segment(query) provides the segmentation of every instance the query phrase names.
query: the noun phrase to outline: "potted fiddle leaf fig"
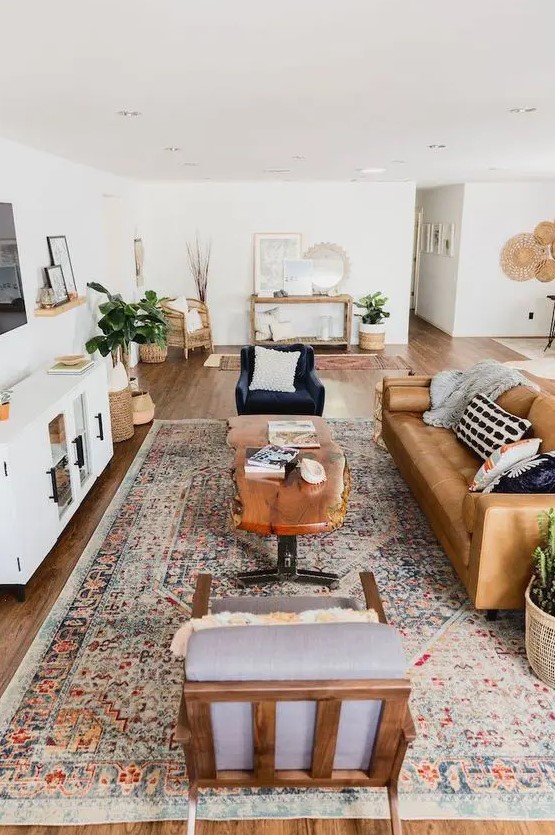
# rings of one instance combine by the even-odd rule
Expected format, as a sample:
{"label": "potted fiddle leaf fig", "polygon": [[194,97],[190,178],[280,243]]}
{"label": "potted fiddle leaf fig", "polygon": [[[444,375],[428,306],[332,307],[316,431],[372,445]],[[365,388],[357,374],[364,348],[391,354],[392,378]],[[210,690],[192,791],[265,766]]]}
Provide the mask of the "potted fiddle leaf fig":
{"label": "potted fiddle leaf fig", "polygon": [[139,351],[141,362],[150,363],[159,363],[164,362],[167,356],[167,345],[168,323],[163,311],[162,303],[167,301],[167,297],[159,297],[155,291],[147,290],[143,298],[139,301],[138,306],[139,311],[143,311],[151,316],[152,320],[146,327],[142,325],[139,330],[145,337],[146,341],[140,344]]}
{"label": "potted fiddle leaf fig", "polygon": [[383,308],[388,301],[381,291],[378,291],[367,295],[355,302],[355,306],[363,310],[363,314],[355,311],[355,315],[361,316],[361,320],[359,328],[359,347],[363,350],[383,350],[385,339],[385,320],[390,317],[390,313]]}
{"label": "potted fiddle leaf fig", "polygon": [[525,595],[526,609],[526,650],[529,663],[536,675],[545,683],[555,688],[555,509],[551,508],[538,515],[542,543],[535,549],[533,556],[533,574]]}

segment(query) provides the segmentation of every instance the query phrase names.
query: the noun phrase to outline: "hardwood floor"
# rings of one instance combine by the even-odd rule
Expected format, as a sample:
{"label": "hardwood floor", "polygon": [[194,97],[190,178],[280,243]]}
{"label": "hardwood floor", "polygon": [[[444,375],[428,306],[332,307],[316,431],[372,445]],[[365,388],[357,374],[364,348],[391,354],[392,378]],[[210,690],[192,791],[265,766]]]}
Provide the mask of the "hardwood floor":
{"label": "hardwood floor", "polygon": [[[114,458],[27,587],[27,600],[18,604],[10,593],[5,591],[0,594],[0,693],[5,689],[85,547],[122,480],[148,431],[148,427],[138,427],[132,440],[116,445]],[[226,418],[235,413],[234,393],[236,373],[202,367],[207,354],[194,352],[186,363],[179,351],[174,350],[163,365],[139,365],[136,370],[141,386],[149,389],[156,404],[157,419]],[[388,345],[386,354],[403,356],[417,373],[433,374],[447,367],[467,367],[480,359],[493,358],[501,361],[518,358],[518,354],[487,338],[454,339],[417,318],[412,318],[409,345]],[[385,835],[390,831],[386,821],[323,820],[284,821],[198,822],[198,835],[346,835]],[[374,385],[385,373],[359,370],[318,372],[326,386],[326,417],[372,416]],[[554,831],[554,823],[442,821],[411,821],[404,824],[405,835],[545,835]],[[59,831],[65,835],[173,835],[184,831],[183,822],[64,827],[3,827],[3,835],[53,835]],[[555,381],[537,381],[545,390],[555,393]],[[229,353],[237,352],[239,348],[222,346],[216,350]]]}

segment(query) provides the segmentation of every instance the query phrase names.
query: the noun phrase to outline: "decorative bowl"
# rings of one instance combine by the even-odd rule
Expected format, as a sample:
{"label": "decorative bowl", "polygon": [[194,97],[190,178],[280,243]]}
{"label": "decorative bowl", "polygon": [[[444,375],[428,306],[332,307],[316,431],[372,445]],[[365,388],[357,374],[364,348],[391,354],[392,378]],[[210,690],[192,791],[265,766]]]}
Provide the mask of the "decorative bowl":
{"label": "decorative bowl", "polygon": [[56,362],[60,363],[67,366],[72,366],[77,365],[85,360],[85,355],[64,355],[56,357]]}
{"label": "decorative bowl", "polygon": [[327,477],[323,466],[317,461],[310,458],[303,458],[300,465],[300,473],[304,481],[311,484],[319,484],[326,481]]}

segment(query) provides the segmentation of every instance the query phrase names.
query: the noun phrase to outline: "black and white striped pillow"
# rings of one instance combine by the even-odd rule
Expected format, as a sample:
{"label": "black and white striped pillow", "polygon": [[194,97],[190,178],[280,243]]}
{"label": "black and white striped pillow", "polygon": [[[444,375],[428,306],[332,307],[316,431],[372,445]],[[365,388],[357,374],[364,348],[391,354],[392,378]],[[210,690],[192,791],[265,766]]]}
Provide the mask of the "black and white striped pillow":
{"label": "black and white striped pillow", "polygon": [[530,421],[508,413],[494,402],[484,395],[478,394],[471,401],[466,408],[455,430],[457,437],[468,447],[484,459],[488,458],[494,451],[503,445],[516,442],[523,438],[532,429]]}

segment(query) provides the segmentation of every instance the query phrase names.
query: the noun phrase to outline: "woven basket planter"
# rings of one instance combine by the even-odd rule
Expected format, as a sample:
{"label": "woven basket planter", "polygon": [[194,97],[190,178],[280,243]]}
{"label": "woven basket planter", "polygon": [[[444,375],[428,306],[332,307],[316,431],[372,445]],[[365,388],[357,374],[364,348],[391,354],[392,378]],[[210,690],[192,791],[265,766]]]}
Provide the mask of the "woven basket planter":
{"label": "woven basket planter", "polygon": [[531,601],[530,594],[530,583],[525,594],[526,616],[526,652],[531,668],[541,681],[555,689],[555,617],[544,612]]}
{"label": "woven basket planter", "polygon": [[120,442],[131,438],[134,434],[132,396],[130,388],[127,388],[120,391],[114,392],[109,392],[109,398],[112,438],[114,442]]}
{"label": "woven basket planter", "polygon": [[385,336],[385,332],[377,333],[367,333],[359,332],[359,349],[367,351],[378,351],[384,349]]}
{"label": "woven basket planter", "polygon": [[141,344],[139,347],[140,360],[144,363],[163,363],[166,359],[168,350],[167,347],[161,348],[155,344]]}
{"label": "woven basket planter", "polygon": [[149,393],[146,391],[140,390],[132,391],[133,425],[140,425],[148,423],[152,421],[154,417],[154,404]]}

